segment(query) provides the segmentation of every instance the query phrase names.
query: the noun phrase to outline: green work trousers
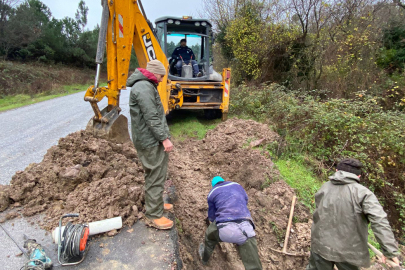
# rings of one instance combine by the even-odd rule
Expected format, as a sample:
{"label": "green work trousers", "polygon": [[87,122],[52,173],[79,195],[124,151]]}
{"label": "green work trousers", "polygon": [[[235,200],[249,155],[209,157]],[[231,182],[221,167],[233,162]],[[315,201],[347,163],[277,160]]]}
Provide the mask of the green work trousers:
{"label": "green work trousers", "polygon": [[143,166],[145,173],[145,202],[146,210],[145,217],[152,219],[158,219],[162,217],[164,209],[163,195],[165,180],[166,180],[168,161],[168,153],[165,152],[162,144],[158,144],[160,145],[144,149],[137,149],[138,156]]}
{"label": "green work trousers", "polygon": [[[258,253],[257,242],[255,237],[251,237],[242,245],[238,245],[239,254],[246,270],[261,270],[262,267]],[[217,227],[216,222],[212,222],[209,226],[206,231],[205,236],[205,247],[203,255],[203,261],[208,262],[215,247],[221,241],[219,235],[219,231]]]}
{"label": "green work trousers", "polygon": [[344,262],[333,262],[326,260],[317,254],[313,252],[311,252],[309,263],[306,268],[306,270],[333,270],[335,265],[340,270],[360,270],[360,267]]}

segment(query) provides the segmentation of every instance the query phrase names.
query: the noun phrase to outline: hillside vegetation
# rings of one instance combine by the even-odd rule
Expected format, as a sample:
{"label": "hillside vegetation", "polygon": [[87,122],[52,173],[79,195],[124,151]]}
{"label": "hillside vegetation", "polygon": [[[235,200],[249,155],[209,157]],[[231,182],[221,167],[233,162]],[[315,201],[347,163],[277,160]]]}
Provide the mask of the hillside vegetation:
{"label": "hillside vegetation", "polygon": [[82,84],[94,84],[94,71],[89,69],[82,69],[59,65],[48,65],[36,63],[29,63],[23,64],[18,62],[0,61],[0,98],[5,96],[22,94],[29,95],[33,95],[41,93],[56,94],[63,90],[63,85]]}
{"label": "hillside vegetation", "polygon": [[313,0],[260,1],[253,0],[241,1],[228,0],[222,1],[204,0],[206,14],[211,18],[217,30],[214,50],[217,68],[231,65],[233,89],[231,97],[231,109],[233,114],[269,122],[282,138],[269,149],[274,158],[297,160],[310,168],[324,180],[332,173],[338,161],[346,156],[360,159],[365,165],[362,182],[376,193],[381,201],[398,236],[402,236],[405,229],[405,124],[405,78],[405,5],[402,1],[350,0],[333,0],[329,1]]}
{"label": "hillside vegetation", "polygon": [[261,83],[271,81],[301,92],[315,96],[323,100],[330,98],[355,98],[360,95],[373,95],[377,103],[385,109],[403,110],[405,103],[405,83],[404,79],[405,49],[405,5],[394,4],[399,1],[353,0],[333,0],[329,1],[313,0],[259,1],[254,0],[242,1],[227,0],[223,1],[204,0],[207,13],[216,25],[218,31],[216,39],[218,66],[231,66],[233,70],[233,82],[238,85],[243,82]]}
{"label": "hillside vegetation", "polygon": [[[93,30],[86,29],[88,9],[84,0],[79,1],[75,18],[66,17],[62,19],[57,19],[52,16],[52,11],[43,3],[39,0],[1,0],[0,5],[0,59],[0,106],[4,109],[13,107],[16,102],[22,105],[45,99],[71,91],[62,87],[68,85],[90,85],[94,83],[95,69],[95,59],[97,47],[99,28],[98,24]],[[137,61],[133,51],[130,70],[138,66]],[[106,65],[103,65],[102,77],[105,81]]]}
{"label": "hillside vegetation", "polygon": [[362,181],[378,195],[390,217],[391,222],[397,229],[398,236],[404,229],[405,205],[404,198],[405,190],[404,186],[405,156],[405,113],[393,111],[384,111],[372,102],[366,100],[332,99],[325,102],[320,102],[310,96],[303,96],[295,92],[290,92],[284,87],[276,84],[254,87],[244,85],[234,89],[232,97],[232,114],[251,117],[262,121],[271,122],[275,130],[281,135],[281,139],[268,150],[276,157],[292,158],[306,156],[314,157],[317,163],[310,159],[306,160],[308,167],[313,168],[324,180],[331,173],[339,160],[345,157],[354,157],[362,161],[365,166]]}

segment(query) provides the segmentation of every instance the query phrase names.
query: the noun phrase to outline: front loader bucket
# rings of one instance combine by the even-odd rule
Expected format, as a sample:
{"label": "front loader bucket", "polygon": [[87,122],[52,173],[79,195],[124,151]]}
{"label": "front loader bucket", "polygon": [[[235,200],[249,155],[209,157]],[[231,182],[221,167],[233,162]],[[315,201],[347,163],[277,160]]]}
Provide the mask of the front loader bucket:
{"label": "front loader bucket", "polygon": [[128,121],[126,117],[119,114],[117,106],[109,112],[107,112],[107,107],[100,111],[103,117],[103,121],[96,121],[92,119],[89,122],[86,128],[86,131],[90,132],[96,137],[106,139],[120,144],[131,141],[128,130]]}

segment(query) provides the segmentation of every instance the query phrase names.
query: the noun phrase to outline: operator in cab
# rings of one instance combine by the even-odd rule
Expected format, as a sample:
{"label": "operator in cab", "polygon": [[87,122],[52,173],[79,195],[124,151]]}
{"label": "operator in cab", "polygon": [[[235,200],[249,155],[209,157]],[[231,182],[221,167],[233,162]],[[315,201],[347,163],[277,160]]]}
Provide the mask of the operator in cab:
{"label": "operator in cab", "polygon": [[187,65],[191,63],[193,69],[193,73],[194,77],[200,77],[203,75],[202,74],[199,70],[198,64],[196,60],[195,61],[196,58],[191,48],[187,47],[187,43],[186,39],[181,39],[179,47],[175,48],[172,54],[172,59],[176,59],[176,67],[178,74],[178,76],[181,76],[182,69],[183,63]]}

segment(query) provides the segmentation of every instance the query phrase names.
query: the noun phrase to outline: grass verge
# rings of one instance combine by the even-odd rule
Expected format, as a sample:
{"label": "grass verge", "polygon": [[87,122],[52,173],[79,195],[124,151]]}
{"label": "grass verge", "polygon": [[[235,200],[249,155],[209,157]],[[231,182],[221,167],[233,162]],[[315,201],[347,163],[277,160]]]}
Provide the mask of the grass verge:
{"label": "grass verge", "polygon": [[321,187],[322,183],[307,166],[305,166],[303,162],[297,159],[278,159],[274,161],[274,162],[279,170],[282,177],[287,184],[294,188],[300,201],[309,208],[310,208],[311,212],[315,209],[315,205],[314,196],[317,191]]}
{"label": "grass verge", "polygon": [[85,85],[75,84],[73,85],[63,86],[63,89],[56,93],[46,92],[33,95],[29,95],[21,94],[13,96],[7,96],[3,98],[0,98],[0,112],[17,108],[48,100],[55,98],[64,96],[80,92],[87,90],[88,84]]}

